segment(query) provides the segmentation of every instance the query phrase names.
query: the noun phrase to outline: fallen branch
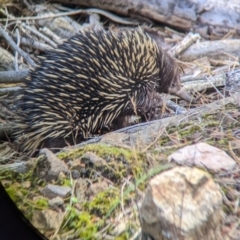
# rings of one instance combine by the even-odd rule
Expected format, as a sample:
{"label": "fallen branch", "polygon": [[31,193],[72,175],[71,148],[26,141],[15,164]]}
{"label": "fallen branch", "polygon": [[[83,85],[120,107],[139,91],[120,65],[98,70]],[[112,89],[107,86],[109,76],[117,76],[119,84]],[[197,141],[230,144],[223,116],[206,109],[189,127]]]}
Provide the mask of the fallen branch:
{"label": "fallen branch", "polygon": [[29,70],[25,69],[27,70],[13,71],[0,71],[0,83],[6,83],[4,84],[13,83],[17,83],[24,82],[27,75],[29,71]]}
{"label": "fallen branch", "polygon": [[176,44],[173,48],[168,51],[170,55],[177,57],[185,50],[195,42],[201,38],[199,34],[194,34],[190,32],[190,33],[187,34],[180,43]]}
{"label": "fallen branch", "polygon": [[50,14],[46,14],[38,16],[30,17],[25,17],[7,18],[0,18],[0,22],[19,21],[33,20],[37,20],[49,18],[55,18],[64,16],[68,16],[80,14],[89,14],[96,13],[104,16],[115,22],[117,22],[121,24],[132,25],[138,25],[139,23],[139,22],[131,20],[127,20],[123,18],[117,16],[107,11],[95,8],[91,8],[87,9],[82,9],[66,12],[62,13]]}
{"label": "fallen branch", "polygon": [[183,52],[180,58],[183,61],[192,61],[196,59],[200,58],[204,56],[210,57],[214,57],[219,60],[219,56],[223,55],[227,55],[228,59],[230,54],[233,55],[230,57],[233,57],[240,56],[240,40],[238,39],[228,39],[226,40],[209,41],[199,42],[194,44],[190,46],[187,50]]}

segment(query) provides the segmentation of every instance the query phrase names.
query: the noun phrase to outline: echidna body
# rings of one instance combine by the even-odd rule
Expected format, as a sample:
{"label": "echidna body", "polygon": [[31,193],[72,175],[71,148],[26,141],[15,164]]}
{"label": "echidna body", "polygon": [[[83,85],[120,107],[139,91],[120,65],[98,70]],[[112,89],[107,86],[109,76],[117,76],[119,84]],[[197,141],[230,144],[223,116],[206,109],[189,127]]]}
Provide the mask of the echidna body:
{"label": "echidna body", "polygon": [[79,139],[84,139],[103,127],[124,116],[133,115],[137,111],[143,115],[156,107],[160,99],[158,95],[159,92],[171,92],[189,100],[189,96],[184,93],[178,94],[181,88],[178,69],[174,60],[164,51],[158,47],[155,41],[142,31],[138,30],[115,33],[108,31],[96,31],[88,30],[73,37],[61,45],[55,50],[47,52],[44,57],[40,58],[38,66],[30,71],[27,82],[22,94],[18,99],[19,118],[16,122],[16,126],[19,130],[17,134],[17,139],[23,151],[33,151],[43,146],[51,146],[60,147],[67,144],[66,142],[77,143]]}

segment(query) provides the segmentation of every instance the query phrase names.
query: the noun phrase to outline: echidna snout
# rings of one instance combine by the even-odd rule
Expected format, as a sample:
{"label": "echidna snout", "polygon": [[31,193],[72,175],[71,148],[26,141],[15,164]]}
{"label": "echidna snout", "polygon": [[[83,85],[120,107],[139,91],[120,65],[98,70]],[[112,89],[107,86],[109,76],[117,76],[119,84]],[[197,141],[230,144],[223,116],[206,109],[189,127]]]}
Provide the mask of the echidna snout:
{"label": "echidna snout", "polygon": [[188,102],[195,102],[194,98],[190,96],[184,88],[182,88],[180,79],[180,75],[179,68],[175,60],[168,53],[161,49],[159,49],[160,54],[162,57],[161,56],[161,61],[159,63],[160,68],[159,77],[159,84],[157,90],[157,92],[162,93],[160,92],[169,93],[175,95],[187,101]]}
{"label": "echidna snout", "polygon": [[179,76],[178,74],[177,78],[173,79],[173,82],[172,80],[171,84],[168,89],[168,93],[173,94],[188,102],[195,103],[196,101],[181,85],[180,78],[179,80]]}

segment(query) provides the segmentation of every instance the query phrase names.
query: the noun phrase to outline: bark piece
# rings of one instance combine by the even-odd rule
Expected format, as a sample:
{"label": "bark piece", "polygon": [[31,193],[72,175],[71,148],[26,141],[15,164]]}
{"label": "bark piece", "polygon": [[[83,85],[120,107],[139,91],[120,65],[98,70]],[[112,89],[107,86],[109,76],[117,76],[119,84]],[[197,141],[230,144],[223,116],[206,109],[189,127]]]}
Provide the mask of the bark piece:
{"label": "bark piece", "polygon": [[206,38],[210,37],[213,38],[220,38],[225,35],[231,30],[238,35],[240,31],[239,24],[239,17],[240,7],[239,0],[224,1],[214,0],[181,0],[183,1],[167,0],[114,0],[57,0],[60,2],[74,4],[89,7],[96,7],[117,13],[125,16],[130,15],[139,17],[148,18],[157,22],[161,22],[174,27],[187,31],[192,30],[199,33]]}
{"label": "bark piece", "polygon": [[[240,69],[237,69],[237,70],[227,73],[225,90],[227,93],[227,94],[231,96],[232,95],[236,94],[240,92]],[[240,104],[240,99],[239,102]]]}
{"label": "bark piece", "polygon": [[174,240],[178,239],[185,240],[196,240],[203,239],[207,240],[214,239],[222,239],[219,235],[219,228],[222,217],[222,196],[218,186],[214,183],[209,174],[196,168],[182,167],[177,167],[158,175],[151,180],[148,187],[140,210],[141,222],[143,232],[148,234],[156,240]]}
{"label": "bark piece", "polygon": [[[224,59],[228,58],[229,60],[229,55],[234,56],[240,56],[240,40],[238,39],[227,39],[225,40],[208,41],[200,42],[196,43],[192,45],[186,50],[182,53],[180,59],[183,61],[192,61],[196,59],[203,58],[201,57],[207,56],[212,59],[219,59],[220,57]],[[226,56],[225,58],[223,57]]]}

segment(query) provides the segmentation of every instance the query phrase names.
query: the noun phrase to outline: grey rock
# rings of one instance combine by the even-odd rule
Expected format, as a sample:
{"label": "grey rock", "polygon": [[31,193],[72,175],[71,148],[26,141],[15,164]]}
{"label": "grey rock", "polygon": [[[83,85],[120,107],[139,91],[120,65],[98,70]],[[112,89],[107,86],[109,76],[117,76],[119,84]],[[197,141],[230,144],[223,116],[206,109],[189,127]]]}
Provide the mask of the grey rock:
{"label": "grey rock", "polygon": [[53,198],[48,201],[50,207],[51,206],[52,208],[56,208],[62,206],[64,204],[64,200],[60,197],[58,196],[54,198]]}
{"label": "grey rock", "polygon": [[42,191],[45,196],[50,199],[53,198],[57,197],[57,196],[65,198],[63,197],[65,197],[71,192],[71,188],[67,186],[61,186],[49,184],[45,187],[44,187]]}
{"label": "grey rock", "polygon": [[72,178],[74,179],[78,179],[80,176],[80,172],[76,170],[72,170],[71,173]]}
{"label": "grey rock", "polygon": [[32,221],[32,223],[37,229],[47,231],[45,230],[49,230],[58,229],[58,228],[62,222],[63,221],[64,213],[59,213],[53,210],[49,209],[45,210],[43,210],[39,212],[36,211],[33,216]]}
{"label": "grey rock", "polygon": [[69,170],[66,163],[62,161],[53,153],[48,149],[44,148],[40,151],[40,154],[44,154],[46,158],[45,159],[46,163],[47,161],[47,169],[45,169],[45,173],[43,174],[47,177],[46,178],[48,181],[57,180],[58,177],[61,172],[65,173],[69,172]]}
{"label": "grey rock", "polygon": [[203,142],[201,142],[196,144],[184,147],[175,152],[168,157],[168,161],[173,161],[179,164],[183,165],[192,166],[196,166],[202,168],[206,168],[215,172],[221,171],[222,169],[226,170],[230,170],[234,168],[237,164],[236,161],[231,158],[227,153],[220,149]]}

